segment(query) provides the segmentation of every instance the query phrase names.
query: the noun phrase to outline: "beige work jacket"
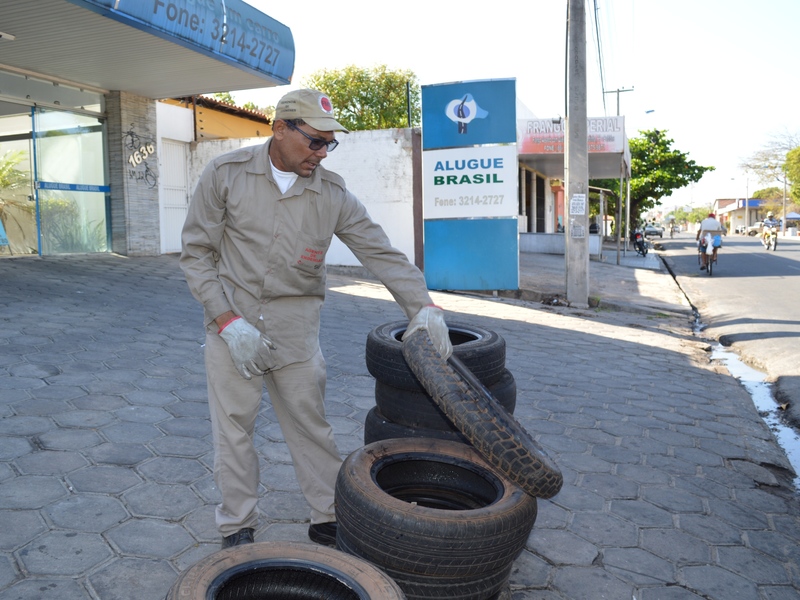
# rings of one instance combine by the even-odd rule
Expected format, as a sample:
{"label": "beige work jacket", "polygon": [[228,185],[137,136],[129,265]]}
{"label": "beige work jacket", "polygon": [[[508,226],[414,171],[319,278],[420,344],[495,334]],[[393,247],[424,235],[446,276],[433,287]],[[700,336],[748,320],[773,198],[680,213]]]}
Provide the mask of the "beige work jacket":
{"label": "beige work jacket", "polygon": [[204,305],[206,327],[215,331],[214,319],[230,309],[264,332],[275,344],[278,367],[307,360],[318,350],[319,319],[326,288],[325,257],[334,233],[348,246],[363,265],[385,285],[409,318],[431,301],[423,275],[400,251],[392,247],[383,229],[370,218],[363,204],[346,188],[344,179],[319,165],[308,179],[302,177],[283,195],[273,178],[268,158],[269,139],[264,144],[235,150],[214,159],[205,169],[192,198],[182,233],[182,252],[180,262],[192,294]]}

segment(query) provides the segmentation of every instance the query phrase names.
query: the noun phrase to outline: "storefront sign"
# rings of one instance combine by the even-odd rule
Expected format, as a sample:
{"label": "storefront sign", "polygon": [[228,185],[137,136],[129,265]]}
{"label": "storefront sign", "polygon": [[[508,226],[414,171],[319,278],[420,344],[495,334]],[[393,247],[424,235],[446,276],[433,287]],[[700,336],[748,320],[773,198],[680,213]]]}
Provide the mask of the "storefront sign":
{"label": "storefront sign", "polygon": [[519,288],[518,224],[516,120],[515,80],[488,80],[426,86],[422,88],[423,205],[425,248],[425,277],[430,289],[494,290]]}
{"label": "storefront sign", "polygon": [[[564,138],[566,127],[566,122],[559,119],[520,119],[517,124],[518,136],[518,150],[520,154],[564,154]],[[624,151],[624,117],[616,116],[612,117],[587,118],[587,126],[590,153],[619,153]]]}
{"label": "storefront sign", "polygon": [[283,83],[290,83],[294,65],[295,54],[292,34],[289,28],[252,7],[241,0],[69,0],[70,2],[131,26],[150,32],[160,37],[238,64],[268,75]]}
{"label": "storefront sign", "polygon": [[477,217],[509,217],[518,214],[517,187],[517,162],[516,147],[511,145],[425,151],[423,155],[423,206],[426,219]]}

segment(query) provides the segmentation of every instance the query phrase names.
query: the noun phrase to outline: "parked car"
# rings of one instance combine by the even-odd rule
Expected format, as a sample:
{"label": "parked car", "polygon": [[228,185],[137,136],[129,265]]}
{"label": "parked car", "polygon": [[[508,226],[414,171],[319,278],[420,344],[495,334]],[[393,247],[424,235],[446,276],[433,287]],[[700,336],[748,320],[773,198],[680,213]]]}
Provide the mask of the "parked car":
{"label": "parked car", "polygon": [[763,227],[763,221],[758,221],[752,225],[747,228],[747,236],[754,236],[758,235],[761,231]]}
{"label": "parked car", "polygon": [[655,224],[646,224],[644,230],[645,236],[649,237],[654,236],[663,237],[663,229]]}

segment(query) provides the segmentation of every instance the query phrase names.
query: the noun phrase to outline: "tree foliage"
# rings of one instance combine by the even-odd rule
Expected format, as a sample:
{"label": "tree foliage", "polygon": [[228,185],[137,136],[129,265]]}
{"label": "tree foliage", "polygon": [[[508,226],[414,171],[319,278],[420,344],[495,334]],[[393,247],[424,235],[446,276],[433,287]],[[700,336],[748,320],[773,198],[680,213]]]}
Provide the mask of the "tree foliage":
{"label": "tree foliage", "polygon": [[[368,69],[351,65],[341,69],[334,70],[322,69],[312,74],[303,81],[303,85],[323,92],[329,95],[337,112],[337,120],[350,130],[366,130],[408,127],[408,105],[407,96],[410,96],[411,114],[411,126],[419,126],[421,119],[420,87],[416,75],[410,70],[391,70],[385,64]],[[407,94],[407,84],[411,92]]]}
{"label": "tree foliage", "polygon": [[756,191],[752,194],[752,198],[758,199],[769,200],[778,200],[782,199],[783,195],[783,189],[778,187],[771,187],[760,189]]}
{"label": "tree foliage", "polygon": [[800,204],[800,145],[787,152],[785,163],[785,173],[791,185],[791,194],[793,202]]}
{"label": "tree foliage", "polygon": [[[700,180],[705,172],[714,170],[713,166],[700,166],[695,161],[688,158],[688,154],[672,148],[674,141],[668,138],[665,131],[656,129],[640,131],[638,136],[629,140],[631,156],[630,209],[632,222],[637,222],[641,214],[659,204],[663,198],[670,196],[673,192]],[[611,180],[591,180],[590,185],[610,189],[616,194],[616,198],[612,198],[609,204],[610,211],[616,210],[616,202],[619,197],[619,179]]]}

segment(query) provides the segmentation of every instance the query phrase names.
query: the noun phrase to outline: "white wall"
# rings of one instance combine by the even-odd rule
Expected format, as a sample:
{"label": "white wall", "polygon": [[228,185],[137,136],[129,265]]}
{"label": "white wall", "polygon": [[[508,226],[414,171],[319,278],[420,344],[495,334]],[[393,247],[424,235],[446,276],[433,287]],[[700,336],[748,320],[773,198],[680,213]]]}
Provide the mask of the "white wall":
{"label": "white wall", "polygon": [[[350,191],[354,193],[366,207],[371,217],[384,228],[393,245],[405,254],[413,262],[414,245],[413,224],[412,129],[391,129],[390,130],[358,131],[347,134],[339,133],[340,145],[324,160],[324,165],[344,178]],[[265,143],[263,137],[237,140],[214,140],[197,143],[190,154],[189,165],[189,188],[193,192],[202,171],[212,158],[236,148]],[[337,266],[359,266],[359,262],[346,246],[335,238],[327,255],[327,264]]]}

